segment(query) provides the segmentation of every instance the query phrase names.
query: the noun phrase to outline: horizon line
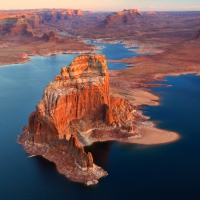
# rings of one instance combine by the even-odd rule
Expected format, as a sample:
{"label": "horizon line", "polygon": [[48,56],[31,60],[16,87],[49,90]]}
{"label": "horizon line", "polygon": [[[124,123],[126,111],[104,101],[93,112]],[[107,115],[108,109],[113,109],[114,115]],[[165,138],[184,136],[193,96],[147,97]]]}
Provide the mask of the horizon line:
{"label": "horizon line", "polygon": [[[37,10],[44,9],[49,10],[56,9],[54,10],[59,9],[65,9],[80,10],[83,12],[91,11],[92,12],[116,12],[124,10],[125,9],[119,10],[83,10],[80,8],[28,8],[20,9],[16,8],[18,9],[0,9],[0,11],[16,11],[20,10],[18,11],[27,10]],[[199,12],[200,10],[200,9],[198,10],[175,10],[177,9],[173,10],[174,9],[170,10],[140,10],[136,8],[132,8],[135,9],[137,9],[140,13],[140,11],[143,12],[150,12],[148,11],[155,12]],[[131,9],[127,9],[125,10],[129,10]]]}

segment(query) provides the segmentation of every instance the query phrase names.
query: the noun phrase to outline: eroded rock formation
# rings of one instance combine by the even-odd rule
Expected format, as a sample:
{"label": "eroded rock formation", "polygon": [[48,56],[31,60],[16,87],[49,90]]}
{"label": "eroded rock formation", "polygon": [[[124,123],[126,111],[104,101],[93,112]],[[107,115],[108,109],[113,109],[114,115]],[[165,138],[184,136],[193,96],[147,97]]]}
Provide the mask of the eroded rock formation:
{"label": "eroded rock formation", "polygon": [[21,34],[19,35],[33,36],[33,32],[34,32],[32,28],[29,24],[26,18],[25,18],[21,16],[19,17],[13,17],[7,18],[0,20],[0,32],[1,32],[3,36],[17,35]]}
{"label": "eroded rock formation", "polygon": [[80,17],[83,15],[81,10],[80,9],[76,10],[72,9],[51,9],[53,10],[47,9],[43,9],[39,10],[28,10],[22,11],[18,10],[4,12],[0,13],[0,35],[4,36],[13,35],[22,35],[33,36],[34,34],[34,29],[44,23],[48,22],[56,22],[60,20],[66,20],[75,17]]}
{"label": "eroded rock formation", "polygon": [[56,21],[69,19],[74,16],[82,16],[83,14],[82,15],[82,10],[78,9],[77,10],[71,9],[55,9],[51,10],[46,10],[39,12],[37,12],[38,16],[39,16],[42,22],[56,22]]}
{"label": "eroded rock formation", "polygon": [[50,42],[48,41],[54,42],[58,42],[59,40],[56,36],[55,32],[51,31],[50,30],[49,34],[44,33],[44,35],[40,38],[46,42]]}
{"label": "eroded rock formation", "polygon": [[[80,122],[78,120],[86,121],[90,120],[94,122],[105,119],[105,113],[106,105],[110,105],[109,84],[106,62],[104,56],[79,56],[67,67],[62,67],[61,72],[57,77],[56,75],[54,82],[49,84],[44,91],[43,98],[36,107],[36,111],[30,116],[29,125],[30,132],[34,133],[34,141],[42,143],[50,142],[54,140],[54,135],[59,136],[60,140],[65,136],[69,137],[77,132],[77,126]],[[82,130],[88,128],[88,122],[82,128]]]}
{"label": "eroded rock formation", "polygon": [[122,23],[128,23],[132,21],[132,19],[133,19],[137,16],[139,16],[143,14],[136,9],[134,9],[126,10],[126,9],[121,12],[115,12],[109,15],[105,18],[105,26],[108,27],[112,26],[113,25],[118,25]]}
{"label": "eroded rock formation", "polygon": [[[108,71],[104,55],[86,55],[76,57],[72,63],[67,67],[62,67],[61,72],[55,77],[54,82],[50,82],[43,93],[43,97],[36,106],[36,110],[30,115],[28,126],[24,128],[24,132],[19,138],[19,143],[23,145],[26,151],[31,155],[41,155],[50,160],[56,163],[59,172],[65,174],[69,179],[87,184],[95,184],[100,177],[107,175],[105,171],[93,164],[93,159],[90,153],[86,154],[82,146],[89,145],[96,141],[114,140],[123,141],[134,137],[138,137],[138,134],[134,132],[133,117],[134,110],[132,105],[128,101],[118,97],[112,97],[109,93],[109,80]],[[66,168],[65,163],[70,163],[74,175]],[[65,160],[62,162],[57,159]]]}

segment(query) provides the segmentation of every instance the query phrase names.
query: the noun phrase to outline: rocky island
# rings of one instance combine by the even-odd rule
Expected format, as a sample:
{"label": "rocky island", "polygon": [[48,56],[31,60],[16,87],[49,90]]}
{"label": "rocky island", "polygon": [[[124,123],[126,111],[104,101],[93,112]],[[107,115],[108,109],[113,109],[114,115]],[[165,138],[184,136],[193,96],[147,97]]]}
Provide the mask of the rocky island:
{"label": "rocky island", "polygon": [[55,77],[54,82],[50,82],[44,91],[42,100],[39,101],[34,112],[30,114],[28,125],[23,128],[23,134],[19,136],[19,142],[30,156],[35,156],[39,155],[55,163],[58,171],[71,180],[89,185],[93,185],[98,183],[98,179],[107,175],[107,172],[93,163],[93,158],[91,153],[85,153],[84,146],[87,146],[97,141],[103,141],[114,140],[127,143],[156,144],[171,142],[179,138],[178,134],[172,132],[160,130],[154,127],[152,123],[148,121],[132,103],[125,99],[114,95],[110,95],[110,89],[109,76],[105,56],[91,54],[76,57],[70,65],[62,67],[60,73]]}

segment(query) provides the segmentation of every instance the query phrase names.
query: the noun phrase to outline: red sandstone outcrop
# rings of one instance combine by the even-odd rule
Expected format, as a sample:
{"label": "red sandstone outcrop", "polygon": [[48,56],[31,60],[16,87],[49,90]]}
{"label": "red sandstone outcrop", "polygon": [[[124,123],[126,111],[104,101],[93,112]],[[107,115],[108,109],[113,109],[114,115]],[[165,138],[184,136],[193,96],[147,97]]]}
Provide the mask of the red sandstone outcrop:
{"label": "red sandstone outcrop", "polygon": [[[62,67],[61,72],[55,77],[54,82],[50,82],[43,93],[43,97],[36,106],[36,110],[30,115],[28,126],[24,129],[24,133],[19,138],[19,143],[23,145],[26,151],[31,155],[41,155],[50,160],[56,163],[58,170],[66,175],[71,180],[82,182],[88,184],[95,184],[100,177],[107,175],[105,171],[93,164],[93,159],[91,153],[85,154],[83,146],[88,145],[95,141],[107,140],[111,140],[115,139],[121,141],[127,140],[130,138],[139,136],[134,132],[133,117],[133,107],[128,101],[118,97],[112,97],[109,93],[109,82],[108,71],[104,55],[85,55],[76,57],[72,63],[67,67]],[[71,174],[63,164],[70,162],[73,169],[74,179]],[[57,159],[61,156],[64,161],[60,164]],[[84,172],[84,179],[80,178],[80,174]],[[64,160],[62,150],[67,157]],[[91,171],[94,176],[90,177]],[[50,151],[52,153],[46,153]]]}
{"label": "red sandstone outcrop", "polygon": [[72,135],[69,140],[69,150],[70,154],[74,157],[75,162],[78,167],[83,170],[87,170],[87,168],[92,168],[93,166],[93,158],[91,153],[86,154],[83,148],[83,147],[80,146],[78,142],[77,137]]}
{"label": "red sandstone outcrop", "polygon": [[5,35],[14,35],[18,34],[31,36],[35,35],[33,29],[39,26],[43,23],[48,22],[56,22],[56,21],[69,19],[73,17],[79,17],[83,15],[81,10],[80,9],[76,10],[72,9],[51,9],[53,10],[47,9],[43,10],[42,8],[42,10],[38,10],[18,11],[12,11],[4,12],[0,13],[0,34],[4,36]]}
{"label": "red sandstone outcrop", "polygon": [[28,24],[33,28],[35,28],[41,25],[41,21],[38,15],[36,14],[31,14],[29,15],[23,15],[25,19],[26,19]]}
{"label": "red sandstone outcrop", "polygon": [[152,11],[147,12],[148,15],[156,15],[156,12]]}
{"label": "red sandstone outcrop", "polygon": [[37,14],[40,18],[42,21],[43,22],[55,22],[59,20],[64,20],[69,19],[74,16],[81,16],[83,15],[81,10],[80,9],[76,10],[72,9],[54,9],[52,10],[46,10],[41,12],[37,12]]}
{"label": "red sandstone outcrop", "polygon": [[0,25],[0,30],[2,34],[6,36],[11,35],[22,35],[33,36],[33,32],[34,32],[32,28],[27,21],[23,16],[19,16],[21,17],[17,17],[5,18],[0,20],[1,24]]}
{"label": "red sandstone outcrop", "polygon": [[115,12],[107,16],[104,21],[105,22],[105,26],[108,27],[112,26],[113,25],[118,25],[122,23],[128,23],[132,21],[132,19],[133,19],[138,16],[141,16],[142,14],[140,11],[139,13],[137,9],[133,9],[127,10],[126,9],[121,12]]}
{"label": "red sandstone outcrop", "polygon": [[78,143],[77,137],[72,135],[69,140],[64,139],[55,139],[54,143],[48,143],[44,144],[33,142],[32,136],[28,130],[28,126],[23,128],[24,133],[19,136],[19,143],[23,145],[25,152],[29,153],[30,157],[40,155],[49,160],[55,163],[58,171],[63,174],[72,181],[79,182],[83,183],[87,185],[93,185],[98,183],[98,179],[104,176],[107,176],[107,172],[97,166],[93,162],[93,158],[91,153],[85,153],[84,149]]}
{"label": "red sandstone outcrop", "polygon": [[[36,107],[36,111],[30,116],[29,123],[29,131],[34,133],[34,141],[42,143],[50,142],[55,134],[60,138],[64,138],[64,136],[70,137],[71,135],[76,133],[76,127],[69,125],[72,123],[80,123],[76,120],[89,120],[96,121],[105,119],[105,110],[107,105],[110,105],[109,84],[106,62],[104,56],[79,56],[67,67],[63,67],[60,74],[56,76],[54,82],[49,84],[44,91],[43,98]],[[88,127],[87,123],[83,129]]]}
{"label": "red sandstone outcrop", "polygon": [[50,30],[49,34],[46,34],[46,33],[40,38],[46,42],[50,42],[48,41],[54,42],[58,42],[59,40],[56,36],[55,32],[51,31]]}

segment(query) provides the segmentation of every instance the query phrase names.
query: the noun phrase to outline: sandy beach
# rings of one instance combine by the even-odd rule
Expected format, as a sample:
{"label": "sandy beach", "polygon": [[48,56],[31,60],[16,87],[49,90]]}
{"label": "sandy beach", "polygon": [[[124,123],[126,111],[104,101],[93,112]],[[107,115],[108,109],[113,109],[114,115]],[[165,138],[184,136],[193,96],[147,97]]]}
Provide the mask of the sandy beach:
{"label": "sandy beach", "polygon": [[179,139],[180,139],[180,135],[174,132],[164,130],[153,127],[142,126],[137,129],[141,132],[142,137],[134,140],[135,141],[131,141],[131,143],[141,144],[145,145],[149,145],[164,144],[173,142]]}

